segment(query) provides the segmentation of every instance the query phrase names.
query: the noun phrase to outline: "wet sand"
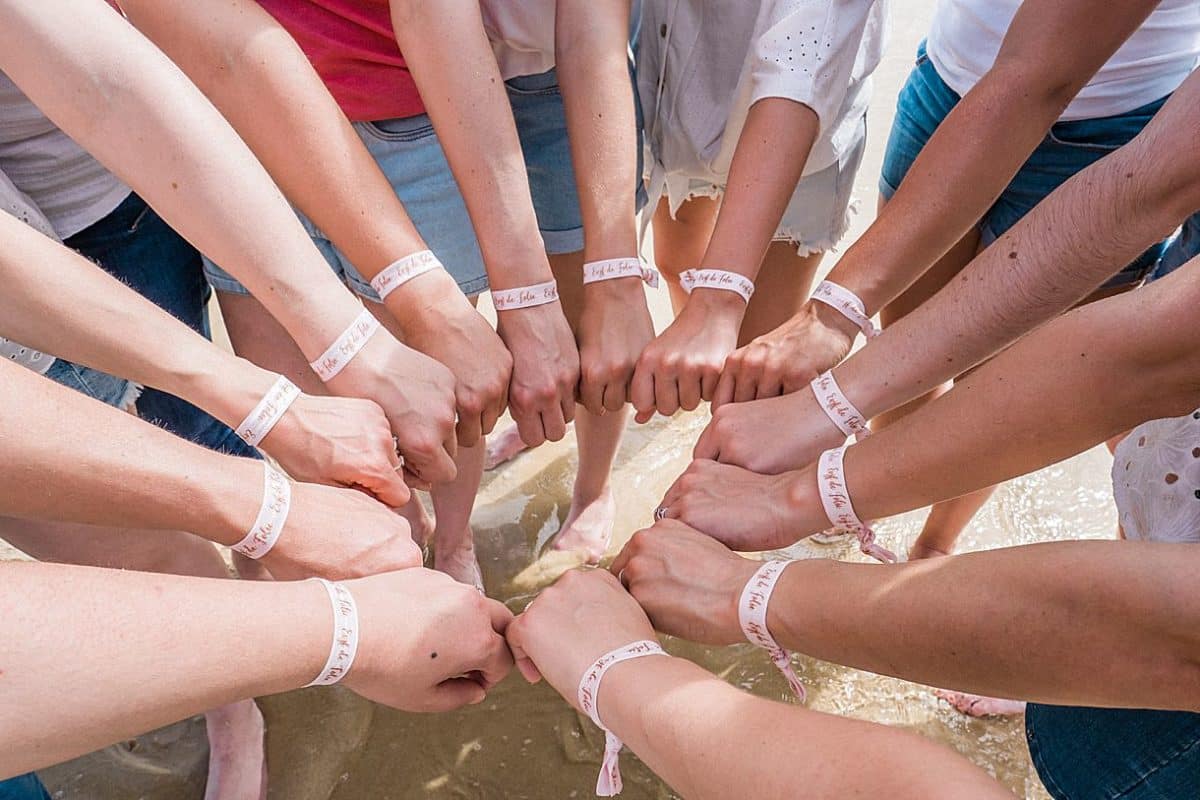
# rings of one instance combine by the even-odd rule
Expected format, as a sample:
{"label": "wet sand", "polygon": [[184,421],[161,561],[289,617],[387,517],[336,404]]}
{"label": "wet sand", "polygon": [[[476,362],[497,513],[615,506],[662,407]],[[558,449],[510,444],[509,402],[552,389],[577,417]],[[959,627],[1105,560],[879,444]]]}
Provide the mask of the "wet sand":
{"label": "wet sand", "polygon": [[[421,717],[378,708],[342,690],[307,690],[261,700],[268,724],[268,752],[273,800],[449,800],[453,798],[590,798],[603,743],[601,734],[543,685],[530,688],[514,674],[481,705],[439,717]],[[473,520],[489,595],[509,602],[514,611],[570,564],[537,556],[566,516],[575,464],[574,445],[569,441],[548,445],[486,476]],[[801,658],[797,670],[809,689],[809,708],[906,727],[960,751],[1023,797],[1046,798],[1029,761],[1020,720],[968,720],[934,698],[927,687]],[[1112,536],[1117,522],[1109,487],[1107,453],[1101,448],[1001,487],[963,539],[963,549],[979,549],[1057,539]],[[65,800],[198,800],[202,797],[206,751],[202,721],[193,719],[41,773],[55,797]],[[614,551],[637,529],[646,525],[664,489],[686,464],[691,447],[707,416],[699,412],[630,428],[620,453],[614,479],[618,513]],[[894,4],[894,38],[877,80],[867,155],[855,187],[861,204],[851,236],[857,236],[871,219],[879,166],[895,99],[932,12],[933,0],[901,0]],[[737,685],[764,696],[787,701],[788,689],[764,655],[748,645],[713,650],[668,640],[670,651],[690,657]],[[673,797],[671,791],[630,755],[623,763],[628,800]],[[916,512],[881,522],[880,537],[885,546],[902,553],[915,537],[926,512]],[[861,560],[848,545],[798,545],[788,555]],[[659,329],[669,317],[665,291],[653,297]],[[821,742],[797,742],[798,751],[820,758]],[[850,596],[830,602],[854,603]]]}

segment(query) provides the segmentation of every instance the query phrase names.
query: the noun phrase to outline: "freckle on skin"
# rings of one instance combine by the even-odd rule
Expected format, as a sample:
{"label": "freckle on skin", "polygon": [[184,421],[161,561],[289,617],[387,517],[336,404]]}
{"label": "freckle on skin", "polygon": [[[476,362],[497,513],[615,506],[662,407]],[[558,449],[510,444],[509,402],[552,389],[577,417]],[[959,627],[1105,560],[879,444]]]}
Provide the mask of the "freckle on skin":
{"label": "freckle on skin", "polygon": [[430,657],[431,659],[435,659],[438,657],[438,653],[435,651],[431,653]]}
{"label": "freckle on skin", "polygon": [[1009,252],[1008,257],[1011,259],[1016,259],[1018,255],[1016,250]]}

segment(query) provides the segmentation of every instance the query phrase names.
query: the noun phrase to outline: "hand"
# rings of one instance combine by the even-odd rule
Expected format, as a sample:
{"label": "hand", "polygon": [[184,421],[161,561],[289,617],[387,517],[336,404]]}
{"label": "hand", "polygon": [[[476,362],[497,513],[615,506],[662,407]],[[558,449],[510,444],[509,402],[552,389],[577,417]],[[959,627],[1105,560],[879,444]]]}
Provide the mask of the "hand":
{"label": "hand", "polygon": [[[292,505],[283,531],[274,547],[262,559],[263,564],[278,580],[297,580],[318,576],[333,580],[347,579],[422,566],[422,552],[412,540],[408,521],[362,492],[304,483],[292,484]],[[241,531],[248,530],[253,519],[252,515]]]}
{"label": "hand", "polygon": [[722,406],[714,412],[713,417],[699,438],[693,452],[694,457],[736,465],[763,474],[777,474],[804,467],[816,461],[823,451],[844,444],[846,438],[822,410],[811,390],[806,390],[771,398]]}
{"label": "hand", "polygon": [[558,441],[565,437],[567,424],[574,418],[575,394],[579,376],[579,358],[574,339],[559,304],[551,303],[545,305],[501,312],[498,316],[498,330],[514,359],[509,391],[509,406],[522,440],[529,447],[540,446],[545,440]]}
{"label": "hand", "polygon": [[682,312],[668,328],[644,350],[638,361],[632,384],[631,399],[637,413],[635,418],[638,423],[646,423],[656,412],[669,417],[680,409],[694,410],[702,400],[711,400],[727,357],[735,348],[745,304],[738,296],[721,290],[697,289],[692,294]]}
{"label": "hand", "polygon": [[802,310],[782,325],[738,349],[727,359],[713,398],[714,409],[730,402],[741,402],[772,397],[802,390],[817,376],[842,361],[849,353],[858,330],[849,321],[825,304],[809,301]]}
{"label": "hand", "polygon": [[577,691],[583,674],[599,657],[612,650],[639,640],[656,638],[648,619],[636,602],[607,571],[600,570],[573,570],[566,573],[552,586],[544,590],[508,628],[508,640],[522,674],[533,683],[541,675],[569,702],[578,709]]}
{"label": "hand", "polygon": [[[421,289],[420,303],[414,303],[412,297],[405,297],[405,313],[395,315],[402,325],[406,343],[448,367],[456,378],[455,396],[458,416],[457,441],[460,446],[471,447],[478,445],[482,436],[491,432],[506,407],[513,362],[512,357],[497,334],[465,297],[447,273],[440,270],[426,274],[411,284],[413,290]],[[410,288],[405,286],[387,296],[389,303]]]}
{"label": "hand", "polygon": [[738,551],[758,551],[782,548],[794,543],[804,534],[811,534],[814,530],[796,532],[803,524],[804,500],[797,474],[789,473],[780,476],[760,475],[741,468],[706,460],[695,460],[667,491],[661,504],[667,518],[676,519]]}
{"label": "hand", "polygon": [[503,636],[513,616],[503,605],[439,572],[421,568],[383,574],[347,583],[360,613],[360,635],[358,655],[343,684],[366,698],[407,712],[444,712],[483,700],[489,690],[506,677],[514,662]]}
{"label": "hand", "polygon": [[452,481],[456,475],[454,426],[455,418],[454,376],[446,367],[431,358],[401,344],[387,330],[379,330],[337,376],[327,386],[340,396],[362,397],[374,400],[383,409],[405,461],[405,471],[410,483],[423,488],[435,483]]}
{"label": "hand", "polygon": [[410,491],[395,468],[399,463],[387,418],[376,402],[357,398],[339,398],[301,394],[261,443],[262,449],[279,462],[286,472],[296,480],[363,489],[390,507],[401,507],[409,501]]}
{"label": "hand", "polygon": [[578,331],[581,367],[580,396],[582,404],[593,414],[601,415],[605,410],[618,412],[629,399],[630,386],[638,359],[645,348],[654,338],[654,329],[640,278],[630,277],[593,283],[584,287],[584,304]]}
{"label": "hand", "polygon": [[746,584],[761,564],[733,553],[722,544],[676,520],[664,519],[655,523],[653,527],[635,533],[609,568],[648,614],[656,630],[692,641],[712,645],[728,645],[744,641],[738,614],[740,596]]}

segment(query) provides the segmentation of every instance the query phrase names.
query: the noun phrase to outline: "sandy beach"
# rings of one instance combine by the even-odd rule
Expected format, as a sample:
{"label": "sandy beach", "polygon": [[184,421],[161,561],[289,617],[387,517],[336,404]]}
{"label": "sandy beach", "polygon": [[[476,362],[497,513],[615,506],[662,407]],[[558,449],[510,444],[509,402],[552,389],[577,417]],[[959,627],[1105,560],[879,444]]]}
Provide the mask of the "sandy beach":
{"label": "sandy beach", "polygon": [[[590,798],[603,746],[601,733],[544,685],[529,687],[515,673],[481,705],[438,717],[410,715],[376,707],[344,690],[306,690],[261,700],[268,728],[271,799],[280,800],[447,800],[451,798]],[[519,611],[533,594],[573,564],[558,557],[538,557],[567,514],[575,465],[573,436],[546,446],[486,475],[473,520],[488,593]],[[1028,758],[1021,720],[973,720],[962,717],[924,687],[800,657],[797,670],[808,687],[810,708],[909,728],[961,752],[1022,797],[1046,798]],[[1069,538],[1111,538],[1115,533],[1116,515],[1109,486],[1109,455],[1101,448],[1003,486],[989,502],[961,543],[966,550]],[[202,719],[196,718],[41,772],[54,797],[64,800],[201,800],[207,752]],[[619,508],[613,552],[636,530],[647,525],[663,491],[684,466],[709,413],[702,410],[629,428],[618,459],[613,483]],[[934,0],[898,0],[893,3],[892,41],[876,79],[866,157],[856,182],[857,210],[850,238],[858,236],[873,218],[877,178],[896,97],[933,12]],[[711,650],[668,639],[667,649],[695,660],[738,686],[786,702],[789,690],[762,652],[747,645]],[[624,763],[626,800],[673,797],[669,789],[630,755]],[[880,522],[881,543],[898,553],[906,549],[920,529],[923,510]],[[826,546],[805,543],[787,552],[789,556],[862,559],[845,543]],[[660,330],[670,316],[665,288],[653,294],[652,307]],[[796,742],[802,751],[820,755],[823,742]],[[854,597],[837,597],[828,602],[849,606]],[[826,259],[824,270],[836,263],[835,253]],[[0,558],[19,556],[0,548]]]}

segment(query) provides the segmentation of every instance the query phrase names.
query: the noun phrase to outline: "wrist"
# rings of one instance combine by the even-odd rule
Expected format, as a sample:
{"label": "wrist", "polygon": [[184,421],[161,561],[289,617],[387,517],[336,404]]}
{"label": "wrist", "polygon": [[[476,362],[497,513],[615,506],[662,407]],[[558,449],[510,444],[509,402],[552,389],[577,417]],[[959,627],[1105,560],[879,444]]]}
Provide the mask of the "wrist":
{"label": "wrist", "polygon": [[835,331],[844,336],[849,343],[853,344],[860,331],[857,325],[844,315],[827,304],[821,302],[809,301],[802,310],[801,314],[807,314],[814,318],[817,323],[827,329]]}
{"label": "wrist", "polygon": [[231,546],[241,541],[254,525],[263,502],[263,462],[253,459],[213,454],[221,462],[204,466],[204,475],[209,478],[199,485],[196,500],[191,506],[197,521],[184,529],[204,532],[206,538],[219,544]]}
{"label": "wrist", "polygon": [[700,313],[709,321],[731,324],[739,328],[745,315],[748,303],[737,293],[720,289],[704,288],[695,288],[689,296],[683,312]]}
{"label": "wrist", "polygon": [[[530,286],[555,280],[539,233],[534,229],[536,247],[530,247],[523,244],[497,249],[489,248],[484,250],[483,255],[491,291],[499,291]],[[511,237],[516,240],[522,237]]]}
{"label": "wrist", "polygon": [[278,376],[240,357],[228,356],[217,370],[205,374],[202,378],[204,385],[199,391],[212,397],[212,402],[205,407],[213,416],[235,431],[237,427],[273,386]]}
{"label": "wrist", "polygon": [[831,523],[826,517],[820,495],[818,483],[817,464],[812,464],[801,469],[786,474],[787,485],[785,499],[788,508],[789,536],[794,541],[827,529]]}
{"label": "wrist", "polygon": [[470,302],[459,288],[453,277],[445,269],[437,269],[419,276],[388,293],[384,305],[407,334],[409,329],[431,326],[447,315],[460,313],[463,309],[473,311]]}

